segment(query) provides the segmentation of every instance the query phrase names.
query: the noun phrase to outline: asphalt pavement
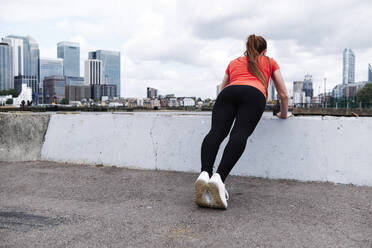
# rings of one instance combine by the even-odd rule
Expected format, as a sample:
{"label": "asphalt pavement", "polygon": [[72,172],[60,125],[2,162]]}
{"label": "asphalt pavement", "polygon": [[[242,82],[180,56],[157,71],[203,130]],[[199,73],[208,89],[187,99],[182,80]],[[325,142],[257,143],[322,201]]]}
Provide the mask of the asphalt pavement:
{"label": "asphalt pavement", "polygon": [[337,185],[329,183],[301,182],[286,180],[272,180],[249,177],[229,177],[226,181],[226,186],[230,196],[228,210],[220,210],[197,207],[193,201],[193,184],[198,174],[162,171],[139,170],[111,167],[102,167],[49,162],[34,161],[32,162],[0,162],[0,247],[163,247],[340,247],[372,247],[372,187],[358,187],[351,185]]}

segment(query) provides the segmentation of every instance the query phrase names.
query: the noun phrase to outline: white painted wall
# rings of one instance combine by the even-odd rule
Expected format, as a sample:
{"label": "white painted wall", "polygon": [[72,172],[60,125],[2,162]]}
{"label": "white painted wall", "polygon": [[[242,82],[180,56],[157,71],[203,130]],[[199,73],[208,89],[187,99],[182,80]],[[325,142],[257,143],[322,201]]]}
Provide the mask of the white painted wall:
{"label": "white painted wall", "polygon": [[[153,169],[200,172],[200,152],[201,144],[211,125],[211,113],[192,114],[148,112],[139,112],[135,113],[109,113],[52,114],[42,150],[41,158],[47,160],[80,163],[89,163]],[[295,117],[285,120],[279,119],[266,114],[260,122],[252,136],[248,139],[246,150],[232,171],[232,175],[242,175],[272,178],[293,179],[308,181],[327,181],[339,183],[349,183],[372,186],[372,118],[320,117]],[[221,145],[215,162],[217,166],[228,139],[228,136]]]}

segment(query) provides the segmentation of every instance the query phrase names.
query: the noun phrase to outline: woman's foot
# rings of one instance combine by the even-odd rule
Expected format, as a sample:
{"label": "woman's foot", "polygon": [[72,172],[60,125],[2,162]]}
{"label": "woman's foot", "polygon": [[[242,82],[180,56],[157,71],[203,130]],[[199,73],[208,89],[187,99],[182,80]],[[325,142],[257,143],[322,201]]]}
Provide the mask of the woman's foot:
{"label": "woman's foot", "polygon": [[205,207],[209,207],[210,205],[210,196],[207,191],[207,185],[210,178],[208,172],[204,171],[202,172],[201,172],[199,176],[195,182],[195,203],[199,206]]}
{"label": "woman's foot", "polygon": [[218,173],[214,173],[212,177],[210,179],[207,185],[207,189],[211,197],[211,200],[210,207],[225,209],[227,208],[227,201],[229,197],[225,185],[222,181],[220,176]]}

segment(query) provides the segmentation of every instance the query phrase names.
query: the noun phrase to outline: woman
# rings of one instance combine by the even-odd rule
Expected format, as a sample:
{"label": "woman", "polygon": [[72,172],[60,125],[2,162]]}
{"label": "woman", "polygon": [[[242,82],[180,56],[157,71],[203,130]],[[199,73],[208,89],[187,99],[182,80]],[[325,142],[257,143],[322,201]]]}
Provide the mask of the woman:
{"label": "woman", "polygon": [[[211,129],[202,142],[201,151],[201,172],[195,183],[195,201],[197,205],[201,206],[227,209],[228,194],[224,182],[233,167],[241,156],[245,148],[248,137],[252,134],[263,113],[266,103],[268,83],[271,76],[280,97],[280,111],[277,116],[284,119],[287,118],[288,108],[288,97],[286,88],[278,65],[275,60],[266,56],[267,46],[266,40],[262,37],[253,34],[248,37],[246,44],[246,50],[244,55],[233,60],[229,64],[226,70],[220,92],[213,107]],[[230,134],[229,140],[224,150],[223,155],[216,173],[212,175],[213,171],[213,165],[221,143],[228,134],[235,118],[235,122]]]}

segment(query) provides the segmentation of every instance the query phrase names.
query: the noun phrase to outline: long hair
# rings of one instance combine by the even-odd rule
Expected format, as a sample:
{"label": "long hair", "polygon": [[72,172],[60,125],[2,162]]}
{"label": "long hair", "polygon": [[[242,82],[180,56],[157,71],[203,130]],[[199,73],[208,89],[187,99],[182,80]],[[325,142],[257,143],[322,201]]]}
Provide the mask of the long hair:
{"label": "long hair", "polygon": [[267,43],[265,39],[261,36],[257,36],[253,34],[248,37],[246,44],[246,50],[244,54],[246,56],[248,63],[248,68],[249,72],[259,79],[267,89],[267,83],[265,78],[262,72],[257,66],[258,62],[258,58],[262,51],[264,51],[267,47]]}

